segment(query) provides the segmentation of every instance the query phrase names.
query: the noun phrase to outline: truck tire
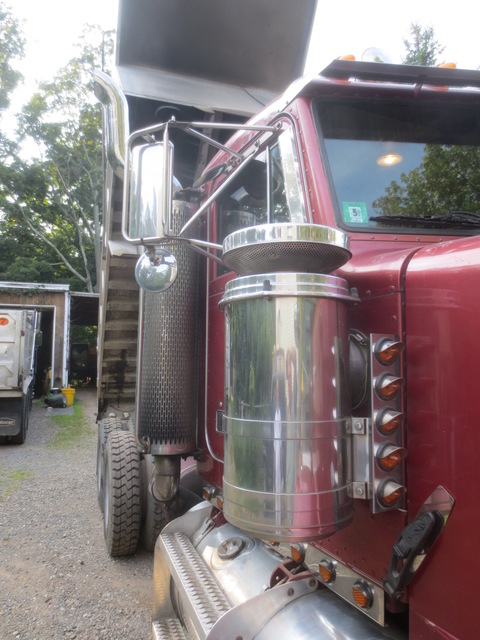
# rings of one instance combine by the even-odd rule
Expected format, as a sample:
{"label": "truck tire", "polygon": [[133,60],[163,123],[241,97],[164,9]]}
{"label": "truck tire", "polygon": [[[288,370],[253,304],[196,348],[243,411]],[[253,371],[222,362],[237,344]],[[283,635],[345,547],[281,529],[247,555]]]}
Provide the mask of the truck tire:
{"label": "truck tire", "polygon": [[121,430],[126,426],[117,418],[107,418],[100,421],[98,425],[97,450],[96,469],[97,501],[103,514],[104,508],[104,464],[105,446],[110,433],[116,430]]}
{"label": "truck tire", "polygon": [[105,500],[104,509],[104,537],[108,553],[112,557],[129,556],[135,552],[139,541],[141,522],[141,491],[140,460],[134,435],[130,432],[117,430],[110,433],[105,448],[104,481]]}
{"label": "truck tire", "polygon": [[29,390],[25,396],[24,394],[22,401],[20,430],[19,433],[11,438],[11,443],[20,445],[24,444],[28,428],[29,417],[31,402],[31,391]]}

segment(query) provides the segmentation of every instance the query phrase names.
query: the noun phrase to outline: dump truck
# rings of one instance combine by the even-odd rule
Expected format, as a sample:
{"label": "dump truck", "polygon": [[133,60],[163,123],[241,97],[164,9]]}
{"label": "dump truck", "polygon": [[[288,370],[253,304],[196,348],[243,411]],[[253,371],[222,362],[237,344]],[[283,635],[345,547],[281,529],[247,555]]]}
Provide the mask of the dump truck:
{"label": "dump truck", "polygon": [[0,307],[0,436],[3,441],[6,437],[15,444],[24,444],[28,428],[29,416],[34,393],[36,347],[41,343],[40,322],[40,314],[37,310],[17,307]]}
{"label": "dump truck", "polygon": [[[279,3],[136,2],[120,2],[116,79],[97,73],[97,94],[105,107],[105,232],[100,354],[98,484],[107,549],[112,556],[133,553],[141,540],[154,551],[152,637],[212,640],[290,638],[466,640],[476,637],[477,523],[477,387],[473,370],[478,353],[480,246],[480,72],[446,67],[422,67],[337,59],[318,73],[295,80],[287,76],[302,70],[285,64],[282,33],[290,33],[298,62],[315,6],[298,2],[282,27]],[[280,74],[262,63],[270,28],[278,39]],[[250,40],[258,65],[233,64]],[[293,80],[284,88],[268,84]],[[233,12],[240,3],[247,14]]]}

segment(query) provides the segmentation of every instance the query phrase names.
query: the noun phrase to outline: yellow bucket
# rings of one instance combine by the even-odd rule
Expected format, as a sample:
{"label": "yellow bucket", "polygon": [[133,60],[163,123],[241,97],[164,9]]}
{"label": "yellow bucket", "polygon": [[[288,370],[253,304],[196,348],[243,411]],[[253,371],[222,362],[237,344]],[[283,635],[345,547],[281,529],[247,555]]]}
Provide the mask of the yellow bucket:
{"label": "yellow bucket", "polygon": [[61,391],[66,397],[67,402],[67,406],[69,406],[73,405],[75,390],[74,388],[62,388]]}

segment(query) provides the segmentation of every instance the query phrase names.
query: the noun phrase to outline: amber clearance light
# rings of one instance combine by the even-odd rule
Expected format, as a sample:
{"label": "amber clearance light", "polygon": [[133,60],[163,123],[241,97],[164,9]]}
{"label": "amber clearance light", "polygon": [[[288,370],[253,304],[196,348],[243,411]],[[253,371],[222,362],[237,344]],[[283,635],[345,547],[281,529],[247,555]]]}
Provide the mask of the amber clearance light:
{"label": "amber clearance light", "polygon": [[403,385],[403,379],[389,374],[385,374],[378,377],[375,383],[375,389],[378,396],[383,400],[389,400],[395,397],[400,391]]}
{"label": "amber clearance light", "polygon": [[403,424],[404,418],[404,414],[389,408],[386,408],[378,413],[375,418],[375,425],[378,431],[384,435],[390,435],[396,432]]}
{"label": "amber clearance light", "polygon": [[319,564],[319,572],[320,576],[324,583],[329,584],[333,583],[336,577],[336,571],[334,563],[328,558],[323,558]]}
{"label": "amber clearance light", "polygon": [[405,348],[404,342],[399,341],[395,341],[387,339],[383,339],[376,344],[374,350],[375,356],[380,364],[387,366],[396,361]]}
{"label": "amber clearance light", "polygon": [[407,453],[406,449],[390,444],[386,444],[378,450],[376,457],[377,461],[380,468],[385,471],[391,471],[399,466],[405,458]]}
{"label": "amber clearance light", "polygon": [[379,502],[385,507],[393,507],[400,501],[403,496],[406,488],[392,480],[387,480],[381,484],[377,493],[377,497]]}
{"label": "amber clearance light", "polygon": [[372,590],[368,584],[363,580],[357,580],[354,584],[352,590],[353,599],[358,606],[364,609],[367,609],[371,607],[373,603],[373,594]]}

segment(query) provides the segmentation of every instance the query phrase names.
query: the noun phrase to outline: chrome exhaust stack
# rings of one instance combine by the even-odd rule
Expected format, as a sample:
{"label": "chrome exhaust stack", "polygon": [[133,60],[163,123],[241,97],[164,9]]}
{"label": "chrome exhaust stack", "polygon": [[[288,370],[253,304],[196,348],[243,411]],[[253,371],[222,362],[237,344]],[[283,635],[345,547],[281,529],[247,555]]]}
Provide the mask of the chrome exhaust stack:
{"label": "chrome exhaust stack", "polygon": [[125,157],[126,143],[129,135],[128,114],[128,104],[125,95],[117,83],[107,74],[98,70],[94,70],[95,90],[95,94],[103,106],[104,120],[103,124],[105,140],[105,150],[109,164],[110,164],[119,178],[123,179],[124,175]]}
{"label": "chrome exhaust stack", "polygon": [[[129,214],[133,223],[132,234],[140,228],[144,231],[149,222],[143,199],[152,195],[156,183],[146,179],[150,172],[136,173],[129,164],[128,155],[148,147],[128,148],[129,132],[128,102],[120,86],[104,72],[95,71],[95,92],[104,109],[104,147],[108,162],[117,177],[124,181],[124,199],[122,232],[127,243],[147,245],[147,252],[139,261],[135,274],[140,290],[138,330],[136,407],[136,437],[142,452],[153,456],[155,462],[149,489],[157,501],[168,502],[176,496],[180,479],[180,460],[196,450],[196,392],[196,365],[195,361],[197,312],[198,256],[183,242],[168,238],[166,242],[147,242],[144,238],[149,233],[141,233],[141,238],[132,240],[124,231],[128,226],[125,219]],[[178,234],[194,213],[194,206],[187,202],[173,199],[171,233]],[[175,256],[167,250],[166,246],[175,252]]]}

